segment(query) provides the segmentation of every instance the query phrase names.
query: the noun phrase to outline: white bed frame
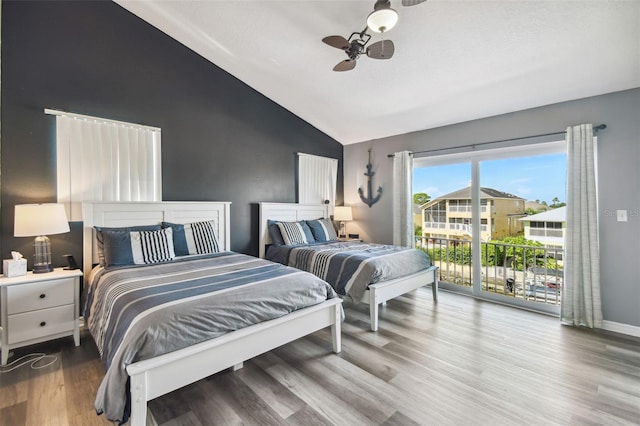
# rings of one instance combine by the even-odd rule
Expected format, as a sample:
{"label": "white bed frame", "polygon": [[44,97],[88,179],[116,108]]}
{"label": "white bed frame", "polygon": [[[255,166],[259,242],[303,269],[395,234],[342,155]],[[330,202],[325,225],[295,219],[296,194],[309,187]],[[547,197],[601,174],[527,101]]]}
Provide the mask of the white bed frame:
{"label": "white bed frame", "polygon": [[[244,361],[326,327],[331,327],[333,353],[341,352],[341,299],[335,298],[311,307],[298,310],[283,317],[257,324],[196,345],[129,365],[126,370],[131,379],[131,410],[130,425],[141,426],[146,424],[148,401],[228,368],[240,369]],[[97,263],[97,258],[94,226],[105,226],[114,227],[157,224],[163,221],[183,223],[205,220],[216,220],[219,245],[227,251],[230,246],[230,202],[169,202],[105,203],[83,203],[84,236],[83,263],[85,276],[87,280],[93,264]]]}
{"label": "white bed frame", "polygon": [[[431,284],[434,303],[438,298],[438,266],[432,266],[427,269],[411,275],[391,280],[376,283],[369,286],[360,302],[368,304],[370,309],[370,323],[372,331],[377,331],[379,326],[379,304],[385,304],[389,300],[426,285]],[[287,221],[311,220],[329,217],[328,210],[328,205],[311,205],[292,203],[269,203],[261,202],[260,207],[259,246],[259,256],[264,258],[267,245],[272,243],[267,226],[267,220]]]}

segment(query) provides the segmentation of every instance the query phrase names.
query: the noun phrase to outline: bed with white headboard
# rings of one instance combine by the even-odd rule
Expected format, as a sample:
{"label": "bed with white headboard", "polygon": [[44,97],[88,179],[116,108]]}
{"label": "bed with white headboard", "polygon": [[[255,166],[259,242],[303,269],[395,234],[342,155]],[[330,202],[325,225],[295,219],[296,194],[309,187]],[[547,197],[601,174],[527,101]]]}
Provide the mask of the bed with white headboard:
{"label": "bed with white headboard", "polygon": [[122,227],[142,225],[159,224],[163,222],[186,223],[209,220],[213,220],[216,226],[215,231],[222,250],[230,251],[230,202],[122,202],[118,203],[108,202],[83,203],[83,217],[84,225],[83,238],[85,243],[83,247],[83,273],[88,277],[94,265],[98,263],[97,241],[94,226],[107,227]]}
{"label": "bed with white headboard", "polygon": [[[433,300],[437,302],[438,292],[438,266],[431,266],[418,272],[398,278],[378,282],[369,285],[359,303],[369,304],[371,331],[377,331],[379,323],[379,305],[384,304],[389,300],[426,285],[432,284]],[[260,202],[259,249],[260,257],[265,257],[266,249],[272,242],[268,229],[267,220],[289,222],[305,220],[311,220],[329,217],[328,205],[312,205],[293,203],[272,203]]]}
{"label": "bed with white headboard", "polygon": [[260,209],[259,238],[259,257],[264,259],[267,246],[273,243],[268,231],[267,220],[295,222],[295,221],[310,220],[329,217],[329,205],[325,204],[312,204],[314,205],[291,203],[270,203],[260,202]]}
{"label": "bed with white headboard", "polygon": [[[336,297],[312,306],[297,310],[278,318],[252,325],[188,347],[130,364],[125,370],[130,378],[131,404],[131,425],[145,425],[147,414],[147,401],[231,367],[239,369],[244,361],[301,337],[326,327],[331,327],[333,352],[337,353],[341,350],[340,325],[342,314],[341,300]],[[157,224],[162,222],[185,223],[213,220],[221,249],[228,251],[230,247],[230,202],[153,202],[119,203],[97,202],[83,204],[84,234],[83,250],[85,279],[89,278],[91,269],[97,262],[95,234],[94,226],[107,227],[122,227]]]}

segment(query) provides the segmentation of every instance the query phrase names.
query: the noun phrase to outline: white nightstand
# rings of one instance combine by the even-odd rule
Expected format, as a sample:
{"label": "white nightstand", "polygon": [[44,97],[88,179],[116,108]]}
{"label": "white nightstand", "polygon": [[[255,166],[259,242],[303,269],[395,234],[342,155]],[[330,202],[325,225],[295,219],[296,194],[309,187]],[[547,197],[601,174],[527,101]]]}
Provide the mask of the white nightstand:
{"label": "white nightstand", "polygon": [[6,365],[10,349],[24,346],[57,338],[72,335],[76,346],[80,345],[79,328],[79,297],[80,277],[84,274],[79,270],[65,270],[60,268],[48,273],[34,274],[30,272],[23,276],[7,278],[0,275],[0,313],[2,365]]}

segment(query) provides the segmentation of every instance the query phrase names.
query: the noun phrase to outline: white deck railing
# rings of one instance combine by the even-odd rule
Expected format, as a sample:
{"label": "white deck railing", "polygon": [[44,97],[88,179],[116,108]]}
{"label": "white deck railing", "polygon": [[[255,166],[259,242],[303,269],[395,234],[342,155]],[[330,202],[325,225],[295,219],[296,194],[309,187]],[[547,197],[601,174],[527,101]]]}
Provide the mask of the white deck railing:
{"label": "white deck railing", "polygon": [[[530,245],[522,245],[491,242],[481,244],[481,257],[482,291],[543,303],[556,305],[560,304],[563,276],[561,263],[564,253],[564,249]],[[440,267],[440,280],[445,283],[469,287],[472,285],[471,250],[471,242],[445,238],[436,238],[416,237],[416,246],[428,253],[433,264]]]}

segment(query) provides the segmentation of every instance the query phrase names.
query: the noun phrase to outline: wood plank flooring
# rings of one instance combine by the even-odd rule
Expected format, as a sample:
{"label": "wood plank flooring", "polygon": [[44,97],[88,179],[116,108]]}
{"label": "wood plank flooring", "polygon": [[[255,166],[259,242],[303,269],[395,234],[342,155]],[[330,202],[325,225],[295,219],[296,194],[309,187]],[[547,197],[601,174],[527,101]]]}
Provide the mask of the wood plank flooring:
{"label": "wood plank flooring", "polygon": [[[331,352],[330,333],[324,330],[252,359],[237,372],[225,371],[150,402],[150,424],[166,425],[540,425],[640,425],[640,339],[561,326],[556,318],[494,304],[442,291],[437,305],[432,302],[430,289],[424,288],[389,302],[381,310],[380,330],[375,333],[369,331],[367,306],[345,305],[347,320],[343,327],[343,352],[337,355]],[[83,332],[81,348],[74,348],[71,337],[18,350],[12,358],[36,351],[57,355],[58,361],[41,371],[24,367],[0,376],[0,425],[105,425],[111,423],[93,411],[93,400],[103,374],[103,369],[90,334]]]}

